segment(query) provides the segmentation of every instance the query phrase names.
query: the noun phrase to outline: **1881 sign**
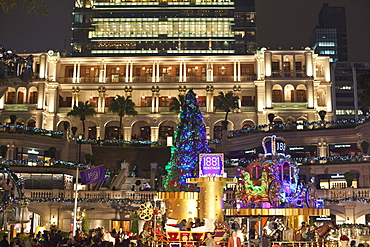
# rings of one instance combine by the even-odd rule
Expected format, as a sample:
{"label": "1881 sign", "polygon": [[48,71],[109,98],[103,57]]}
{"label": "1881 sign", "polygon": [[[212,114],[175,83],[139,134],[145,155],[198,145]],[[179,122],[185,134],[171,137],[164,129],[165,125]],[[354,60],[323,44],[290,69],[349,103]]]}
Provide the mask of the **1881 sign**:
{"label": "1881 sign", "polygon": [[199,160],[200,164],[199,169],[199,177],[223,177],[224,167],[224,154],[220,153],[203,153],[199,155]]}

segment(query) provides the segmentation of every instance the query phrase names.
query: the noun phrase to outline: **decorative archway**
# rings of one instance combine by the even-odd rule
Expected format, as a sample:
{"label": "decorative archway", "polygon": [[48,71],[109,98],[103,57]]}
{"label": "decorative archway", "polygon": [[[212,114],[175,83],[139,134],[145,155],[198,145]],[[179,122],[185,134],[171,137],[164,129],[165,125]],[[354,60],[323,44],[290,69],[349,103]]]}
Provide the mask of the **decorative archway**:
{"label": "decorative archway", "polygon": [[[215,123],[213,129],[213,138],[216,139],[221,139],[222,137],[222,129],[223,131],[222,122],[225,120],[220,120],[216,122]],[[230,121],[228,119],[228,123],[227,128],[229,130],[234,130],[234,124]]]}
{"label": "decorative archway", "polygon": [[255,126],[255,123],[251,120],[247,120],[243,121],[242,125],[242,129],[250,128]]}

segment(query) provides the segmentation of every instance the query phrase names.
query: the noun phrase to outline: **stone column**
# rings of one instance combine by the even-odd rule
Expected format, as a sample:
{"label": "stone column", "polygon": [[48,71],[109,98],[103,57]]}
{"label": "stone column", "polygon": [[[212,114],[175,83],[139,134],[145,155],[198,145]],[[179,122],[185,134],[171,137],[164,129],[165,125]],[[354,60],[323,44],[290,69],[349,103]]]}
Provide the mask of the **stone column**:
{"label": "stone column", "polygon": [[150,127],[151,131],[151,141],[154,142],[158,141],[159,131],[159,127],[157,126],[152,126]]}
{"label": "stone column", "polygon": [[99,88],[98,86],[98,113],[104,113],[105,111],[105,96],[106,88],[104,86],[100,86]]}
{"label": "stone column", "polygon": [[41,83],[39,84],[38,85],[38,94],[37,105],[37,109],[43,109],[44,103],[45,87],[45,83]]}
{"label": "stone column", "polygon": [[[266,108],[272,108],[272,88],[273,86],[271,81],[265,81],[265,100]],[[258,87],[257,89],[259,89]],[[259,95],[258,96],[259,98]],[[259,99],[258,100],[259,102]]]}
{"label": "stone column", "polygon": [[209,59],[207,63],[206,73],[207,73],[206,81],[209,82],[213,82],[213,63],[211,59]]}
{"label": "stone column", "polygon": [[214,110],[214,101],[213,103],[214,87],[211,85],[206,87],[206,112],[213,112]]}
{"label": "stone column", "polygon": [[306,53],[305,51],[305,56],[306,72],[306,76],[311,77],[314,75],[313,60],[312,56],[312,52],[311,51],[307,51]]}
{"label": "stone column", "polygon": [[55,113],[57,109],[58,95],[58,89],[59,83],[53,82],[54,83],[49,83],[48,86],[49,97],[48,98],[48,106],[47,111],[50,113]]}
{"label": "stone column", "polygon": [[235,97],[236,96],[238,96],[238,105],[239,109],[238,112],[241,112],[241,92],[242,90],[240,85],[235,85],[233,89]]}
{"label": "stone column", "polygon": [[157,113],[159,109],[159,100],[156,99],[159,97],[159,92],[160,90],[158,86],[152,86],[152,90],[151,88],[152,94],[152,103],[151,112],[153,113]]}
{"label": "stone column", "polygon": [[73,110],[73,107],[78,105],[78,95],[80,90],[79,87],[72,87],[71,92],[72,90],[72,104],[71,106]]}
{"label": "stone column", "polygon": [[264,54],[265,71],[265,75],[266,77],[270,77],[272,74],[272,53],[270,52],[265,51]]}
{"label": "stone column", "polygon": [[99,83],[106,83],[106,75],[105,77],[106,73],[105,71],[106,69],[106,64],[104,60],[101,60],[99,74]]}
{"label": "stone column", "polygon": [[129,127],[123,127],[123,132],[124,130],[123,137],[124,141],[131,141],[132,139],[132,128],[131,126]]}

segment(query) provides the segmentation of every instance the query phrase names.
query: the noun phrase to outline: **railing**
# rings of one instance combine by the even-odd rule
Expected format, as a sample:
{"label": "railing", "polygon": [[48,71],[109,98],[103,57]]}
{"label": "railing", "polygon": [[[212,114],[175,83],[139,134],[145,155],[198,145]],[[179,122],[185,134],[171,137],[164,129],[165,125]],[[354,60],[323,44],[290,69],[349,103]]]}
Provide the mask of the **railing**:
{"label": "railing", "polygon": [[[135,76],[131,79],[133,83],[149,83],[153,81],[153,76]],[[115,78],[107,77],[103,83],[131,83],[126,81],[126,76],[120,76]],[[213,76],[213,83],[222,82],[234,82],[234,76],[230,76],[224,75],[226,76]],[[206,76],[198,76],[188,75],[183,80],[187,82],[206,82]],[[179,82],[180,80],[179,76],[159,76],[159,82],[166,82],[168,83]],[[99,83],[99,77],[80,77],[78,81],[80,84],[93,83]],[[73,83],[73,78],[69,77],[59,77],[58,80],[59,83]],[[256,76],[251,75],[249,76],[241,76],[240,79],[242,82],[247,81],[252,81],[256,80]]]}
{"label": "railing", "polygon": [[15,111],[13,112],[19,111],[23,111],[36,110],[36,104],[5,104],[4,111]]}
{"label": "railing", "polygon": [[292,70],[282,70],[284,71],[278,70],[273,70],[272,73],[272,77],[278,78],[281,77],[286,78],[303,77],[307,77],[305,71],[301,70],[296,70],[295,72]]}
{"label": "railing", "polygon": [[336,199],[355,198],[361,198],[370,199],[370,188],[354,188],[346,187],[348,188],[340,189],[328,189],[319,190],[317,191],[319,199]]}
{"label": "railing", "polygon": [[[119,199],[140,200],[153,200],[154,196],[158,192],[154,191],[78,191],[78,198],[85,199],[114,199],[121,200]],[[42,198],[51,200],[60,198],[63,199],[73,199],[74,193],[72,190],[64,190],[64,191],[56,189],[49,190],[41,189],[43,190],[25,189],[25,197],[29,199],[35,199]]]}
{"label": "railing", "polygon": [[306,109],[308,103],[306,102],[273,102],[272,105],[274,109]]}

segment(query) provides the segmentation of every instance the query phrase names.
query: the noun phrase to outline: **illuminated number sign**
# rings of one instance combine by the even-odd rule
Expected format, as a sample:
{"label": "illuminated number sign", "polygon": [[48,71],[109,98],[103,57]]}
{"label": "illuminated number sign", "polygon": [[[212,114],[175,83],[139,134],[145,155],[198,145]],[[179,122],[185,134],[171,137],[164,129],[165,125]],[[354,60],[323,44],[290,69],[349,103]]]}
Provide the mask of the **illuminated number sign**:
{"label": "illuminated number sign", "polygon": [[267,136],[263,139],[262,144],[263,147],[265,152],[265,155],[270,155],[285,154],[286,147],[286,143],[283,137],[277,137],[274,135],[272,136]]}
{"label": "illuminated number sign", "polygon": [[224,159],[224,154],[206,153],[208,154],[200,154],[199,157],[200,166],[199,169],[199,177],[223,177],[224,165],[223,163]]}

